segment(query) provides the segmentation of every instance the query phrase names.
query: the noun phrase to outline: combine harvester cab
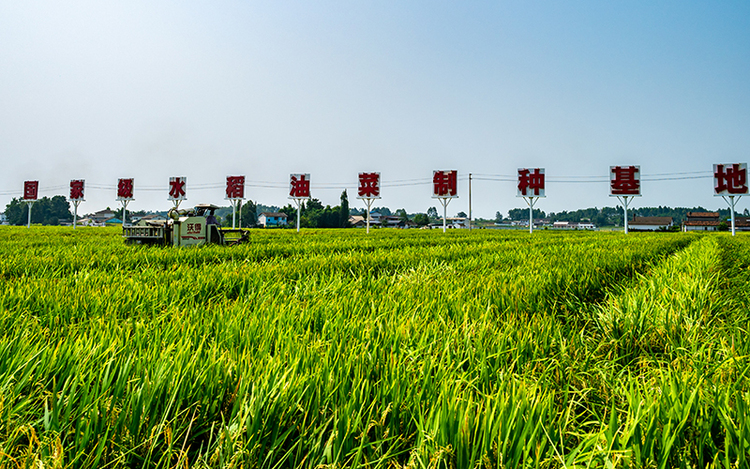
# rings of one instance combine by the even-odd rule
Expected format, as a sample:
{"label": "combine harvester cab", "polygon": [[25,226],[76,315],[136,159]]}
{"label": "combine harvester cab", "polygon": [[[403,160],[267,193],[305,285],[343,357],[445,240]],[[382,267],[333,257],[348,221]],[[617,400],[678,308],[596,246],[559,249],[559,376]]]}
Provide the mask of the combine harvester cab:
{"label": "combine harvester cab", "polygon": [[232,245],[239,244],[248,241],[248,231],[240,229],[222,229],[214,216],[214,211],[220,207],[209,204],[200,204],[190,210],[181,210],[171,209],[168,214],[168,220],[164,221],[148,222],[143,226],[124,226],[123,235],[127,243],[133,244],[188,246],[199,246],[207,244]]}

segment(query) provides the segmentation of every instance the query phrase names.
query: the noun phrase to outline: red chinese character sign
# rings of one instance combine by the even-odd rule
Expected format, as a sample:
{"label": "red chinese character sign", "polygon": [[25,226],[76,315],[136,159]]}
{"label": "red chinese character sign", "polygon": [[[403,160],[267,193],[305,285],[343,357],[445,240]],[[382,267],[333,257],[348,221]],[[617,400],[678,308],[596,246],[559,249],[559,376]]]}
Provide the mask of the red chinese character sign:
{"label": "red chinese character sign", "polygon": [[186,189],[187,177],[170,177],[169,182],[169,186],[168,199],[174,203],[175,209],[178,209],[180,202],[187,199],[186,194]]}
{"label": "red chinese character sign", "polygon": [[290,186],[289,197],[295,199],[310,199],[310,173],[306,174],[290,174]]}
{"label": "red chinese character sign", "polygon": [[300,221],[302,200],[309,199],[310,197],[310,176],[309,172],[304,174],[290,174],[290,181],[289,198],[293,199],[297,206],[297,224],[296,222],[297,233],[300,229]]}
{"label": "red chinese character sign", "polygon": [[70,180],[70,186],[69,199],[74,202],[77,201],[84,201],[84,192],[85,180]]}
{"label": "red chinese character sign", "polygon": [[226,181],[226,199],[231,200],[244,200],[245,176],[227,176]]}
{"label": "red chinese character sign", "polygon": [[542,168],[526,169],[528,168],[518,169],[518,175],[517,196],[522,197],[545,197],[545,170]]}
{"label": "red chinese character sign", "polygon": [[235,223],[237,212],[244,198],[245,180],[245,176],[227,176],[226,181],[226,199],[231,201],[233,209],[232,228],[236,228],[236,223]]}
{"label": "red chinese character sign", "polygon": [[739,164],[716,164],[713,166],[714,170],[714,194],[717,196],[744,195],[748,195],[747,174],[747,164],[743,163]]}
{"label": "red chinese character sign", "polygon": [[31,216],[31,211],[33,203],[38,199],[38,193],[39,181],[24,181],[24,191],[23,198],[27,205],[28,213],[28,217],[27,228],[30,228]]}
{"label": "red chinese character sign", "polygon": [[458,197],[457,172],[456,170],[435,170],[433,173],[433,198],[439,199],[444,208],[443,225],[443,232],[446,232],[447,216],[447,206],[452,199]]}
{"label": "red chinese character sign", "polygon": [[457,171],[433,171],[433,198],[458,198],[457,183]]}
{"label": "red chinese character sign", "polygon": [[366,199],[367,198],[380,198],[380,172],[372,172],[370,173],[359,173],[358,178],[359,185],[358,186],[358,198]]}
{"label": "red chinese character sign", "polygon": [[370,212],[373,201],[380,198],[380,172],[371,172],[367,173],[363,172],[358,174],[358,194],[357,198],[364,200],[366,205],[366,232],[369,233],[370,223]]}
{"label": "red chinese character sign", "polygon": [[611,196],[640,196],[640,166],[610,166],[610,180]]}
{"label": "red chinese character sign", "polygon": [[533,234],[533,207],[540,197],[546,197],[545,192],[545,172],[544,168],[518,168],[517,197],[523,197],[529,207],[529,232]]}
{"label": "red chinese character sign", "polygon": [[130,202],[134,199],[134,178],[119,178],[117,186],[117,200],[121,203],[123,207],[122,222],[122,226],[125,227],[127,215],[127,207]]}
{"label": "red chinese character sign", "polygon": [[747,163],[736,163],[732,164],[713,164],[714,180],[714,195],[723,197],[730,207],[731,211],[731,225],[732,235],[735,236],[735,213],[736,199],[744,195],[748,195],[747,172]]}
{"label": "red chinese character sign", "polygon": [[84,180],[70,180],[70,189],[69,198],[72,203],[73,201],[74,209],[74,222],[73,226],[75,230],[77,226],[77,212],[79,204],[84,200],[84,188],[85,184]]}
{"label": "red chinese character sign", "polygon": [[134,200],[133,194],[134,192],[133,188],[134,184],[134,178],[122,178],[118,179],[117,190],[117,201],[130,201]]}
{"label": "red chinese character sign", "polygon": [[641,196],[640,175],[640,166],[610,166],[610,195],[618,198],[623,206],[624,214],[624,233],[628,234],[628,206],[634,197]]}
{"label": "red chinese character sign", "polygon": [[38,197],[38,193],[39,181],[24,181],[24,195],[23,197],[25,201],[36,201]]}

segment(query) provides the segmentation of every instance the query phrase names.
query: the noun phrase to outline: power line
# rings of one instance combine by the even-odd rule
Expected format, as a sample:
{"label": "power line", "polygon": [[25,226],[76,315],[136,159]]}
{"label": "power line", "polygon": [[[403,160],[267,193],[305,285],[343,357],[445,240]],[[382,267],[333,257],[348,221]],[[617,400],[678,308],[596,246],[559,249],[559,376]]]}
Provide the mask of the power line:
{"label": "power line", "polygon": [[[703,179],[714,178],[713,171],[689,171],[685,172],[642,174],[640,181],[647,182],[674,181]],[[609,176],[597,175],[569,176],[556,176],[546,175],[546,181],[550,183],[577,184],[606,183],[610,181]],[[432,178],[412,178],[382,182],[381,187],[386,188],[416,186],[420,186],[432,184]],[[501,182],[517,182],[517,175],[479,173],[472,173],[472,179],[478,181]],[[244,187],[266,189],[285,189],[289,187],[288,182],[264,181],[246,181]],[[356,189],[356,183],[346,183],[328,182],[319,184],[311,183],[311,189],[320,190]],[[225,187],[224,182],[192,184],[188,186],[190,190],[219,190]],[[116,185],[96,183],[86,183],[86,189],[93,190],[116,190]],[[151,192],[166,191],[169,187],[161,186],[140,186],[136,185],[133,190]],[[55,185],[46,187],[40,187],[39,192],[44,193],[65,190],[69,187],[65,185]],[[23,190],[15,191],[0,192],[0,196],[22,196]],[[462,174],[457,178],[461,181],[468,181],[468,174]]]}

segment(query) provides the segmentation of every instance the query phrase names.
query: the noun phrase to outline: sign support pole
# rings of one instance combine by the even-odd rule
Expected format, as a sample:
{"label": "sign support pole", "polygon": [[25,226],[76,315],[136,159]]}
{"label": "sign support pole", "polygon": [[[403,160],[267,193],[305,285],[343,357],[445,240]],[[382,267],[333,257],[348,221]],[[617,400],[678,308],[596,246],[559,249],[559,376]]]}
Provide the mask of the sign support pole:
{"label": "sign support pole", "polygon": [[446,231],[447,225],[447,206],[451,200],[451,198],[449,197],[440,197],[439,199],[441,202],[444,208],[443,225],[443,233],[447,232]]}
{"label": "sign support pole", "polygon": [[300,198],[295,198],[292,200],[294,200],[297,206],[296,230],[299,234],[300,228],[301,206],[302,203]]}
{"label": "sign support pole", "polygon": [[539,197],[524,197],[524,201],[525,200],[529,207],[529,234],[533,233],[533,208],[536,202],[538,201]]}
{"label": "sign support pole", "polygon": [[735,210],[736,202],[735,197],[742,197],[740,196],[730,195],[721,197],[727,202],[730,207],[731,213],[731,228],[732,236],[735,236]]}
{"label": "sign support pole", "polygon": [[77,213],[78,207],[80,203],[80,200],[75,200],[73,201],[74,207],[74,230],[76,229],[77,225]]}
{"label": "sign support pole", "polygon": [[28,215],[27,228],[30,228],[31,220],[31,212],[34,201],[32,200],[28,200],[30,201],[26,201],[26,202],[28,206]]}
{"label": "sign support pole", "polygon": [[371,207],[374,200],[373,198],[367,198],[365,199],[366,207],[366,233],[369,234],[370,228],[370,217]]}
{"label": "sign support pole", "polygon": [[621,196],[623,197],[618,196],[617,198],[618,198],[623,206],[624,210],[624,233],[628,235],[628,207],[630,200],[631,202],[634,196]]}
{"label": "sign support pole", "polygon": [[123,206],[122,223],[122,227],[124,228],[126,224],[125,222],[126,218],[127,204],[128,206],[129,200],[122,200],[121,202]]}
{"label": "sign support pole", "polygon": [[[238,212],[241,201],[241,199],[231,199],[232,209],[233,207],[232,225],[232,229],[235,229],[236,227],[237,212]],[[240,212],[240,226],[241,224],[241,210]]]}

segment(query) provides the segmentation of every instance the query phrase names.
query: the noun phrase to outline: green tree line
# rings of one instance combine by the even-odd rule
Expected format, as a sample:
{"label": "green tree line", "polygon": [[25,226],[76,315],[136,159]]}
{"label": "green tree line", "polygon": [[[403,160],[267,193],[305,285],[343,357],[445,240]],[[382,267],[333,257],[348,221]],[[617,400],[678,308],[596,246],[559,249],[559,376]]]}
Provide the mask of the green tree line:
{"label": "green tree line", "polygon": [[[44,197],[34,202],[31,211],[31,221],[33,224],[52,225],[59,225],[61,221],[72,221],[73,216],[70,210],[70,205],[66,198],[60,194],[51,198]],[[5,214],[10,225],[25,225],[28,220],[28,215],[29,205],[21,198],[14,198],[6,205]]]}

